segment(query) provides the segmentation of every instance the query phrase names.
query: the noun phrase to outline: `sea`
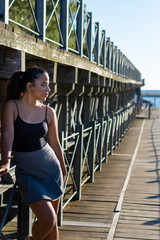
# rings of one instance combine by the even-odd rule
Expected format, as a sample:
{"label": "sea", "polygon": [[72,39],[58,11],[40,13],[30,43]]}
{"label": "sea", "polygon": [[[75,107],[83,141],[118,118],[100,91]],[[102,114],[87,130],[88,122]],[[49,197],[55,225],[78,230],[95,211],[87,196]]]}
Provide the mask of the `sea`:
{"label": "sea", "polygon": [[[141,90],[142,95],[143,94],[145,94],[156,95],[154,96],[143,96],[142,98],[146,100],[151,102],[153,107],[160,107],[160,94],[160,90]],[[155,96],[157,95],[159,95],[159,96]]]}

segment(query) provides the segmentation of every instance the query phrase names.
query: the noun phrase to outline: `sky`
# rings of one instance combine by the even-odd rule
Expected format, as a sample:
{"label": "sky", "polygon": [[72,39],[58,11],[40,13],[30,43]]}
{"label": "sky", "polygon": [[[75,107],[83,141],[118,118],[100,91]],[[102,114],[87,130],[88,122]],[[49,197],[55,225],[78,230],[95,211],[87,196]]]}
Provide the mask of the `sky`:
{"label": "sky", "polygon": [[88,12],[92,12],[93,22],[99,22],[100,30],[106,30],[106,37],[110,37],[111,40],[121,51],[133,64],[141,73],[141,78],[145,80],[145,85],[141,90],[160,90],[160,73],[159,75],[160,67],[160,0],[84,0]]}

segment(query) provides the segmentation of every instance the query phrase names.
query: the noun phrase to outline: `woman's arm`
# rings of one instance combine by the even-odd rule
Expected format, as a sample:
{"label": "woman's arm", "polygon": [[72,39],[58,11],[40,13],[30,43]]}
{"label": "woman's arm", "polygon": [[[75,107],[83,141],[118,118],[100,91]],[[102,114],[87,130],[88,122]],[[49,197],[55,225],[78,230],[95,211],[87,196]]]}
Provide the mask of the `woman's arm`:
{"label": "woman's arm", "polygon": [[54,109],[48,107],[48,127],[49,127],[47,136],[48,142],[55,152],[56,155],[60,162],[61,167],[64,178],[65,179],[67,171],[66,170],[65,164],[63,156],[63,154],[58,134],[57,121],[56,115]]}
{"label": "woman's arm", "polygon": [[10,101],[6,102],[2,110],[1,121],[1,161],[0,172],[0,176],[1,176],[9,172],[11,158],[12,146],[13,141],[14,137],[14,111],[15,107],[13,101]]}

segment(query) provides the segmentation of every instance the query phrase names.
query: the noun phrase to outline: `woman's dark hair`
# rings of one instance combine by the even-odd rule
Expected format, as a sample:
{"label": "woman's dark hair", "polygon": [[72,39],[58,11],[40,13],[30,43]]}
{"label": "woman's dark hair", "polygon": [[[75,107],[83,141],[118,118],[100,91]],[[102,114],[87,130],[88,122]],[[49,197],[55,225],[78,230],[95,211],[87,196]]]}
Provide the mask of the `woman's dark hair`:
{"label": "woman's dark hair", "polygon": [[23,72],[24,71],[18,71],[14,72],[10,79],[9,80],[6,91],[6,101],[9,100],[16,99],[20,99],[21,95],[21,94],[25,92],[27,83],[30,82],[33,84],[34,84],[36,79],[42,74],[46,73],[47,71],[39,67],[35,66],[27,69]]}

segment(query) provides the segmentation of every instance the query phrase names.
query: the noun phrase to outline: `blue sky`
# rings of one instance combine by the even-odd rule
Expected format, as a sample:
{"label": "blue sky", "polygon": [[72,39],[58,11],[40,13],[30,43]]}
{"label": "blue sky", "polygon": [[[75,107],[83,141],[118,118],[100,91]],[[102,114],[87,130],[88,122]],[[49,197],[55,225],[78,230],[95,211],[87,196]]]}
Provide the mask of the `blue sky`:
{"label": "blue sky", "polygon": [[84,0],[87,7],[87,12],[92,12],[93,18],[93,22],[100,22],[100,30],[105,29],[107,37],[110,37],[111,41],[113,41],[115,46],[117,46],[127,57],[141,73],[143,78],[145,79],[145,86],[141,89],[156,89],[160,90],[160,76],[159,72],[160,68],[160,0]]}

